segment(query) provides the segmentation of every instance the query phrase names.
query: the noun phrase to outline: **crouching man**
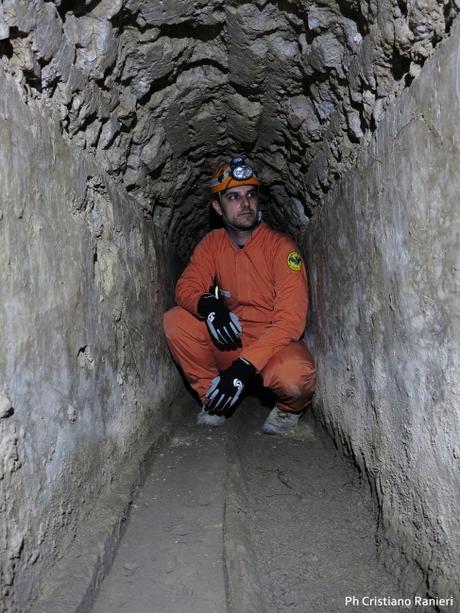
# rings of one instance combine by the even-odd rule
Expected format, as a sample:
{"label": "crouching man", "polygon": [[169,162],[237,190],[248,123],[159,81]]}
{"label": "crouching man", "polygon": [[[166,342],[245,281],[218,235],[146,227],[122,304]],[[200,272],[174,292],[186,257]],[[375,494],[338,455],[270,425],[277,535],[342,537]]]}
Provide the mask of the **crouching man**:
{"label": "crouching man", "polygon": [[[199,425],[222,426],[235,409],[245,386],[253,377],[260,376],[265,386],[275,393],[277,401],[263,425],[263,431],[270,434],[283,433],[295,427],[311,401],[316,377],[312,355],[300,340],[305,328],[308,306],[307,278],[304,264],[295,243],[288,237],[271,229],[262,219],[258,197],[259,180],[253,168],[241,157],[234,157],[215,171],[210,182],[212,207],[221,217],[225,228],[210,231],[196,247],[189,263],[176,285],[176,306],[164,314],[164,330],[172,354],[190,384],[202,400],[202,407],[197,419]],[[215,293],[209,293],[211,287],[216,287]]]}

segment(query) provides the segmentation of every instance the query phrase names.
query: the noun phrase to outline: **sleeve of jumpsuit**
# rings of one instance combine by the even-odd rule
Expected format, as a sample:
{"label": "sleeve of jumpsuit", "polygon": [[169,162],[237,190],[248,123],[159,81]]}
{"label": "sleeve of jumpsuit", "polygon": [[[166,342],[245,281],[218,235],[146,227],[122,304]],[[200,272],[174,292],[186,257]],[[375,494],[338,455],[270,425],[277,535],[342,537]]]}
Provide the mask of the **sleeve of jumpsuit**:
{"label": "sleeve of jumpsuit", "polygon": [[207,235],[198,244],[194,250],[189,263],[180,277],[176,285],[175,295],[177,305],[183,308],[198,317],[197,308],[197,304],[202,294],[209,292],[209,289],[215,278],[215,272],[214,259],[212,255],[211,242],[209,235]]}
{"label": "sleeve of jumpsuit", "polygon": [[253,364],[256,368],[260,372],[273,355],[292,341],[298,341],[302,335],[305,328],[308,308],[308,290],[306,273],[303,261],[297,271],[298,264],[293,264],[289,257],[300,258],[295,244],[290,241],[284,241],[277,250],[274,263],[274,275],[275,301],[271,323],[257,340],[242,351],[241,355]]}

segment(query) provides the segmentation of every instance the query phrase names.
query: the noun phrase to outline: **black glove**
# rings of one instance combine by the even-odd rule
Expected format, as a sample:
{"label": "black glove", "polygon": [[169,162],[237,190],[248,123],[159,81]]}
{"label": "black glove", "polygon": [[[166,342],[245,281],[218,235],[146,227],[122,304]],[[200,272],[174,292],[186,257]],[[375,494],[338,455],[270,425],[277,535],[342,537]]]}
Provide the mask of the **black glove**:
{"label": "black glove", "polygon": [[221,347],[230,348],[234,348],[238,345],[242,332],[242,327],[237,315],[228,310],[223,301],[216,298],[211,294],[203,294],[198,302],[197,308],[198,314],[205,318],[207,326],[211,335]]}
{"label": "black glove", "polygon": [[232,413],[231,409],[235,406],[248,380],[255,374],[256,370],[252,364],[243,358],[239,358],[228,368],[212,380],[211,385],[206,394],[205,409],[210,415],[228,415]]}

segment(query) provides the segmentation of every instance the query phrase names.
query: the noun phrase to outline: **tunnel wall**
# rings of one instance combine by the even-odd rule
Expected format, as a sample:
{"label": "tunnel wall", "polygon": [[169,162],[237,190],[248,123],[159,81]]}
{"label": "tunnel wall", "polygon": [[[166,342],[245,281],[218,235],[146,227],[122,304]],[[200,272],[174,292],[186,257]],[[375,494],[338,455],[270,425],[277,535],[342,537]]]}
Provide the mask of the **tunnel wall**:
{"label": "tunnel wall", "polygon": [[161,318],[165,309],[162,286],[166,284],[161,252],[156,244],[153,223],[144,219],[140,207],[107,178],[87,155],[63,142],[57,121],[33,102],[23,103],[16,82],[0,72],[0,276],[2,280],[0,308],[0,554],[0,611],[25,611],[53,564],[62,557],[96,498],[115,480],[127,461],[133,462],[149,437],[153,442],[158,432],[174,377],[160,330]]}
{"label": "tunnel wall", "polygon": [[389,568],[399,575],[404,589],[445,597],[457,594],[456,607],[460,602],[460,492],[459,337],[458,271],[459,267],[460,135],[460,23],[456,24],[451,37],[442,43],[417,78],[390,107],[368,146],[361,152],[355,167],[338,183],[311,221],[306,239],[313,293],[314,341],[319,377],[316,410],[341,446],[350,452],[372,485],[378,501],[380,520],[380,551]]}

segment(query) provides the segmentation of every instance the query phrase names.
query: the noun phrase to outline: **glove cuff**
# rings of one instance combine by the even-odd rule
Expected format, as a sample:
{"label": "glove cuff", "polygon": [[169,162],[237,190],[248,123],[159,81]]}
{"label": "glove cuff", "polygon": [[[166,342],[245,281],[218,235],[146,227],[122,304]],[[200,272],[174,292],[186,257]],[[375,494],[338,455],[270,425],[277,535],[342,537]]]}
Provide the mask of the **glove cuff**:
{"label": "glove cuff", "polygon": [[210,312],[216,309],[216,302],[218,302],[217,298],[212,294],[207,293],[202,295],[198,301],[197,306],[197,312],[201,317],[206,318]]}
{"label": "glove cuff", "polygon": [[246,380],[255,375],[257,371],[256,367],[250,362],[244,358],[239,357],[234,364],[238,364],[238,367],[241,368]]}

